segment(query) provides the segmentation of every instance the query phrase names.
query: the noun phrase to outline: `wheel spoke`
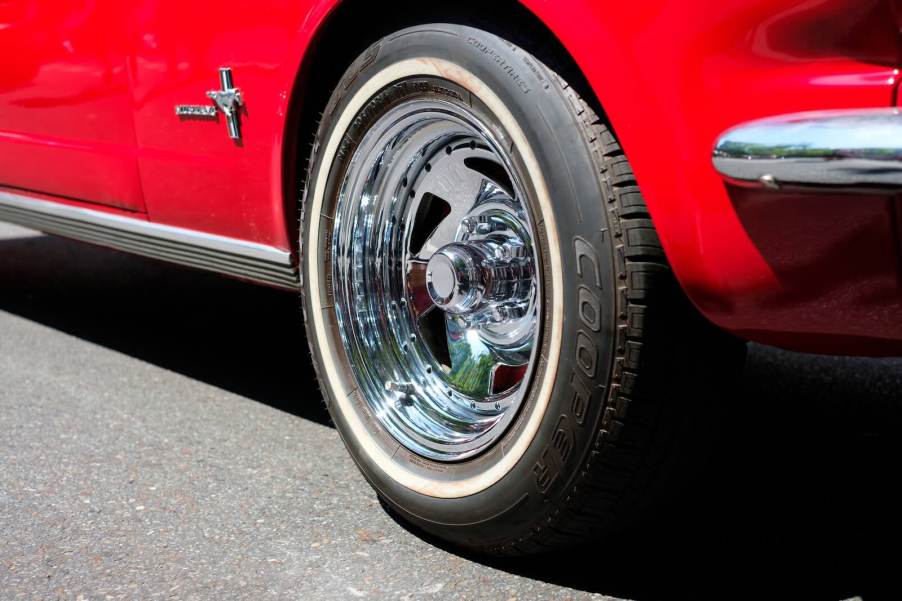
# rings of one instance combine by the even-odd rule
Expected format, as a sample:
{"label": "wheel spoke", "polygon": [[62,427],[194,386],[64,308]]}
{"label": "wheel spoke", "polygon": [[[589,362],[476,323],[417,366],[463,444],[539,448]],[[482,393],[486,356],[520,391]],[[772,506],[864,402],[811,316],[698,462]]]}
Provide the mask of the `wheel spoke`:
{"label": "wheel spoke", "polygon": [[451,156],[441,161],[424,180],[424,184],[418,192],[422,194],[432,194],[446,201],[450,207],[450,211],[427,238],[418,254],[422,258],[428,260],[440,247],[455,241],[457,233],[462,221],[474,205],[487,181],[483,175],[467,167],[462,160],[455,160]]}

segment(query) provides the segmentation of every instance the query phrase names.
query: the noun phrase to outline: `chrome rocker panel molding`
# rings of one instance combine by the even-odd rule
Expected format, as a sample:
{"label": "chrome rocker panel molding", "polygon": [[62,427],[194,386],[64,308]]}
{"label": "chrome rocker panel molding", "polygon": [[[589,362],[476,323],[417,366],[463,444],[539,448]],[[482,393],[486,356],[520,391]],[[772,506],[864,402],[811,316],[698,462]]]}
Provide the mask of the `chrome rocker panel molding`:
{"label": "chrome rocker panel molding", "polygon": [[902,191],[902,113],[894,108],[794,113],[748,122],[723,133],[716,142],[713,154],[714,168],[728,181],[738,185],[807,190],[817,192],[866,192],[884,194]]}
{"label": "chrome rocker panel molding", "polygon": [[249,280],[277,287],[297,291],[300,285],[298,269],[293,263],[289,252],[266,245],[128,218],[99,211],[65,205],[38,199],[6,190],[0,190],[0,220],[61,236],[152,258]]}

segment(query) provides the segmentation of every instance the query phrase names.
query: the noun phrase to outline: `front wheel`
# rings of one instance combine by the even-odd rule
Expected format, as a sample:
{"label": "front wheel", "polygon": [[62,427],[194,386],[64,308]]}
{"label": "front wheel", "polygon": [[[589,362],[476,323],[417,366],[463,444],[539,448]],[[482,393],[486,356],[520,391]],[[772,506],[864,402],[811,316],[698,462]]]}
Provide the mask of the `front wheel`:
{"label": "front wheel", "polygon": [[463,26],[436,24],[408,29],[381,40],[354,62],[333,94],[318,131],[303,208],[304,309],[313,358],[335,426],[364,475],[390,507],[418,526],[455,544],[495,553],[530,552],[572,542],[629,522],[658,492],[679,441],[693,429],[685,422],[708,394],[686,393],[716,365],[723,366],[727,341],[694,313],[674,282],[628,163],[613,135],[572,88],[534,56],[487,32]]}

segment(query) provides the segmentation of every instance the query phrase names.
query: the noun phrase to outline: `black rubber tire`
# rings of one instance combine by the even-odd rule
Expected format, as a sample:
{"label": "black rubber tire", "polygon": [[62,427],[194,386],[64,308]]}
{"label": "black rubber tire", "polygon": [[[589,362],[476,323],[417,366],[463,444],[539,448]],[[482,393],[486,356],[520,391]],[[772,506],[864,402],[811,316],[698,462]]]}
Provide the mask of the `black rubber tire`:
{"label": "black rubber tire", "polygon": [[[386,503],[411,523],[453,544],[492,554],[531,553],[571,544],[631,524],[681,482],[683,472],[678,468],[707,435],[719,395],[742,364],[745,345],[721,333],[698,315],[675,281],[629,164],[611,130],[565,81],[531,54],[490,33],[461,25],[431,24],[400,31],[377,42],[350,66],[325,109],[311,156],[307,182],[336,177],[340,169],[323,163],[321,151],[334,134],[344,136],[341,157],[353,150],[354,137],[334,130],[352,95],[383,67],[404,58],[427,55],[449,60],[476,74],[506,105],[526,135],[551,190],[563,257],[563,306],[551,309],[563,312],[561,357],[550,401],[531,445],[509,472],[482,492],[459,498],[438,498],[411,491],[374,465],[335,406],[334,392],[322,372],[322,361],[330,361],[308,319],[314,310],[305,293],[304,307],[312,356],[333,420],[360,469]],[[310,185],[305,192],[300,248],[308,248],[311,220]],[[379,106],[366,106],[352,122],[363,123]],[[304,274],[304,289],[329,285]],[[463,462],[478,470],[482,455]]]}

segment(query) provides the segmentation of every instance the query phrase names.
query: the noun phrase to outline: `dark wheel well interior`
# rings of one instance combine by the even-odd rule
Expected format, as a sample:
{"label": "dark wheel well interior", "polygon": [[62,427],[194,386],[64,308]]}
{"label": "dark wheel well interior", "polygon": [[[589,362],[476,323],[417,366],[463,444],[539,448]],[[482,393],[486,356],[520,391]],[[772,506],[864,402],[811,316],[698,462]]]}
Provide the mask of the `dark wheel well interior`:
{"label": "dark wheel well interior", "polygon": [[308,159],[321,114],[341,76],[354,59],[378,39],[406,27],[433,22],[457,23],[484,29],[507,39],[532,53],[560,74],[586,99],[590,99],[598,115],[603,114],[588,83],[573,58],[547,26],[517,0],[466,0],[427,2],[420,0],[399,0],[391,2],[373,2],[369,0],[345,0],[334,9],[318,32],[303,60],[294,89],[288,121],[289,131],[296,132],[286,150],[283,168],[287,223],[295,225],[292,239],[298,240],[299,199],[305,183]]}

